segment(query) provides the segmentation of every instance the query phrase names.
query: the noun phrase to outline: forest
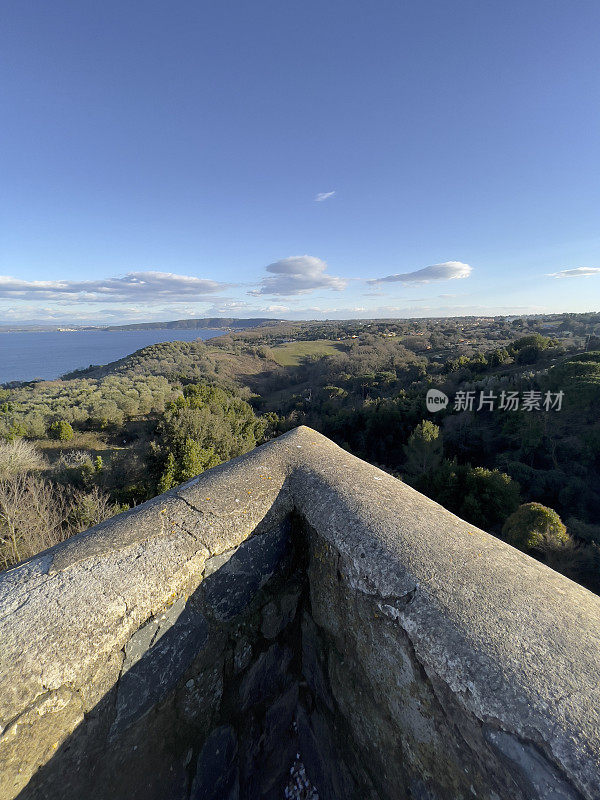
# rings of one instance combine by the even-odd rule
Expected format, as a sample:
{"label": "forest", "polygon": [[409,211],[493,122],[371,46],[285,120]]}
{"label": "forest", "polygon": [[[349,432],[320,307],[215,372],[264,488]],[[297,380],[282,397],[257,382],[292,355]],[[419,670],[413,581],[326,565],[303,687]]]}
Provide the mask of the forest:
{"label": "forest", "polygon": [[[503,539],[600,594],[600,313],[515,317],[305,322],[279,322],[230,333],[209,341],[175,342],[153,345],[113,363],[72,372],[55,381],[6,384],[0,391],[0,568],[9,568],[47,547],[139,503],[300,424],[311,425],[349,451],[393,474],[466,520]],[[433,388],[449,399],[441,410],[427,411],[426,395]]]}

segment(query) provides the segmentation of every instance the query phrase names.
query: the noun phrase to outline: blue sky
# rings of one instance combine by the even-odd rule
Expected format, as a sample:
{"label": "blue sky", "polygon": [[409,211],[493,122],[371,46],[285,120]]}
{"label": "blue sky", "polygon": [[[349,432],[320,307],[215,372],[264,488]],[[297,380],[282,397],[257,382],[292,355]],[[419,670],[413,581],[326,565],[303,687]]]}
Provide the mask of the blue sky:
{"label": "blue sky", "polygon": [[153,2],[9,0],[3,4],[0,44],[1,81],[0,322],[39,320],[108,322],[213,315],[301,318],[523,313],[598,310],[600,295],[600,4],[596,2],[457,0],[302,2]]}

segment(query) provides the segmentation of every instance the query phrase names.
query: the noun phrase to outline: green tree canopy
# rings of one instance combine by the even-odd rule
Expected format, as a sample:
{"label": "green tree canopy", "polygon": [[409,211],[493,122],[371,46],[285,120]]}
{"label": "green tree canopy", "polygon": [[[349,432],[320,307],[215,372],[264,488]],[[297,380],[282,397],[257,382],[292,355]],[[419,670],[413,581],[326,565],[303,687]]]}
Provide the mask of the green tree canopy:
{"label": "green tree canopy", "polygon": [[570,540],[565,527],[556,511],[539,503],[531,502],[522,505],[507,518],[501,533],[508,543],[522,550],[533,550],[548,546],[555,547],[567,544]]}
{"label": "green tree canopy", "polygon": [[414,430],[404,448],[406,459],[406,469],[410,474],[417,475],[430,472],[440,465],[443,453],[442,438],[439,427],[429,420],[423,420]]}
{"label": "green tree canopy", "polygon": [[162,451],[161,468],[157,486],[158,491],[164,491],[192,478],[209,468],[251,450],[263,436],[267,425],[267,420],[257,417],[250,405],[234,393],[206,384],[189,384],[175,401],[169,404],[158,427]]}
{"label": "green tree canopy", "polygon": [[438,469],[427,475],[420,476],[415,483],[416,488],[465,520],[488,531],[498,530],[508,515],[516,509],[519,503],[519,485],[507,475],[498,470],[459,464],[455,461],[444,460]]}
{"label": "green tree canopy", "polygon": [[68,441],[74,438],[74,431],[70,423],[63,419],[57,420],[50,425],[48,431],[50,438],[56,439],[62,441]]}

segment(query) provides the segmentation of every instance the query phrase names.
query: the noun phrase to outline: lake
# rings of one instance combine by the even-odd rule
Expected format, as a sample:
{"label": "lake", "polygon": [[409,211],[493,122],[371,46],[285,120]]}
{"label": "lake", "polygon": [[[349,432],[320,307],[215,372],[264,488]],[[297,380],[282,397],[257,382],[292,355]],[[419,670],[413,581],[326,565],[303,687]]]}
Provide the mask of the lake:
{"label": "lake", "polygon": [[168,330],[151,329],[128,331],[66,331],[38,332],[32,331],[0,332],[0,384],[10,381],[57,378],[62,374],[94,364],[105,364],[121,358],[145,346],[162,342],[204,340],[223,335],[223,331],[203,329],[191,330]]}

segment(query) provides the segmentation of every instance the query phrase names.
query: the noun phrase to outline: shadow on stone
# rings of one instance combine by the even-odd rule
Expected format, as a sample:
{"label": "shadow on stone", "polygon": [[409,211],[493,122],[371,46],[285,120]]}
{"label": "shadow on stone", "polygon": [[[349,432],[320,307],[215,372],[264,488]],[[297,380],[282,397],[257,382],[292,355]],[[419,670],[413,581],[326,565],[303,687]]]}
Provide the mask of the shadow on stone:
{"label": "shadow on stone", "polygon": [[204,581],[189,598],[180,598],[133,633],[123,651],[123,665],[118,681],[18,794],[18,800],[201,800],[231,800],[283,796],[283,787],[297,749],[294,722],[298,693],[300,654],[300,626],[297,613],[303,588],[290,517],[266,531],[265,526],[235,549],[207,561]]}

